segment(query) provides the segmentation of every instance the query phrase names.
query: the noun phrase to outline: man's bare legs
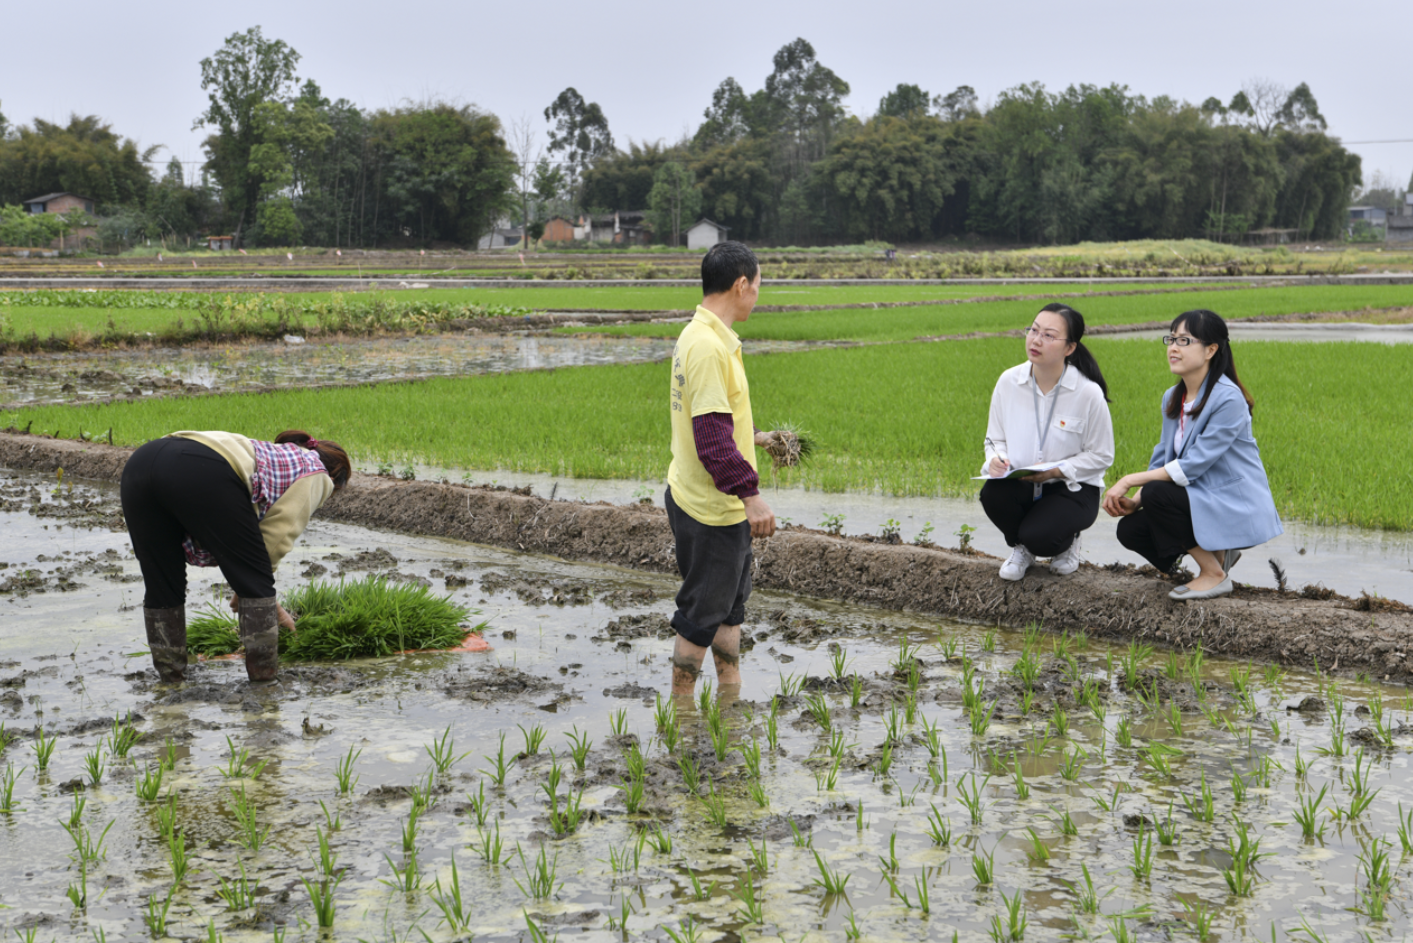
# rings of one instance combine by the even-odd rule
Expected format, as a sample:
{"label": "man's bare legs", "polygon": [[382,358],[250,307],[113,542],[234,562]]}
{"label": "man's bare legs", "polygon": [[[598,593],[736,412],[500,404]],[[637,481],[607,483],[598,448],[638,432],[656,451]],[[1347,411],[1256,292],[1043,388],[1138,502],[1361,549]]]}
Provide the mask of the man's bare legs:
{"label": "man's bare legs", "polygon": [[[685,695],[689,697],[693,694],[696,681],[701,673],[708,647],[697,646],[677,634],[672,660],[672,691],[674,695]],[[737,686],[741,684],[739,665],[741,626],[722,625],[718,629],[710,647],[715,663],[719,687]]]}

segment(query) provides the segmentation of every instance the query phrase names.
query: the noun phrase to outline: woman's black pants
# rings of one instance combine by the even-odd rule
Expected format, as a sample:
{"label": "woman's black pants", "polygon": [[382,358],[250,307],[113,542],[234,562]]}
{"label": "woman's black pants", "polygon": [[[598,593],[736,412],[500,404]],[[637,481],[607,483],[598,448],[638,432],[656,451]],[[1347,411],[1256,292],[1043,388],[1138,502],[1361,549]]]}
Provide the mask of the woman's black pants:
{"label": "woman's black pants", "polygon": [[1123,546],[1145,558],[1160,572],[1170,573],[1181,557],[1190,549],[1198,546],[1193,528],[1190,499],[1186,488],[1169,481],[1156,481],[1143,485],[1141,493],[1142,506],[1135,512],[1121,519],[1117,528],[1117,536]]}
{"label": "woman's black pants", "polygon": [[1077,535],[1095,523],[1100,505],[1100,489],[1092,485],[1081,485],[1078,491],[1071,491],[1063,480],[1044,483],[1039,501],[1034,498],[1034,484],[1025,481],[1003,479],[985,482],[980,494],[980,501],[987,516],[1001,531],[1008,546],[1023,545],[1037,557],[1053,557],[1068,549]]}
{"label": "woman's black pants", "polygon": [[120,487],[122,510],[145,583],[145,608],[168,609],[184,606],[186,593],[186,562],[182,544],[187,534],[214,557],[231,589],[242,598],[263,599],[276,596],[274,576],[248,488],[221,454],[195,441],[164,437],[145,444],[135,451],[123,469]]}

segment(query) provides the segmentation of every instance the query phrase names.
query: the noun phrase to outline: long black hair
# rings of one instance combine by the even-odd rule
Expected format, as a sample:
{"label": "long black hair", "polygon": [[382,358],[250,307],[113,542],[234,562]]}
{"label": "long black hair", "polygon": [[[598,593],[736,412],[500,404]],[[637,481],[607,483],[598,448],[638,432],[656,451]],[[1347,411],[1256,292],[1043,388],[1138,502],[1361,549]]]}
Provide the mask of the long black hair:
{"label": "long black hair", "polygon": [[[1231,380],[1240,390],[1248,406],[1249,413],[1254,414],[1254,399],[1238,378],[1230,343],[1228,328],[1223,318],[1214,312],[1206,309],[1194,309],[1178,315],[1170,324],[1170,334],[1185,324],[1189,333],[1204,346],[1217,345],[1218,349],[1208,362],[1208,372],[1201,398],[1190,414],[1195,418],[1206,405],[1219,377],[1224,376]],[[1184,381],[1180,379],[1174,387],[1166,409],[1166,415],[1171,419],[1180,418],[1183,407]]]}
{"label": "long black hair", "polygon": [[1056,302],[1047,304],[1040,311],[1054,313],[1066,320],[1068,342],[1075,344],[1075,349],[1066,359],[1066,363],[1075,366],[1079,372],[1092,381],[1100,388],[1106,402],[1110,402],[1107,385],[1097,362],[1091,352],[1081,341],[1086,328],[1082,314],[1068,305]]}

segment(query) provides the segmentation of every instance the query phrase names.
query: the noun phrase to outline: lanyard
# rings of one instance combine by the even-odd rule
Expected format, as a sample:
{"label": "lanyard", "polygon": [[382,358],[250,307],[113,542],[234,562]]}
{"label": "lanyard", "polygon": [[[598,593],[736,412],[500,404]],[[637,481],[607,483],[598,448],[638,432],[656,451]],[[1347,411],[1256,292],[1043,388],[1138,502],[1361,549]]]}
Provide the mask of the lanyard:
{"label": "lanyard", "polygon": [[[1060,385],[1058,381],[1053,390],[1054,394],[1047,417],[1042,426],[1040,400],[1040,395],[1038,391],[1038,384],[1032,372],[1031,383],[1032,397],[1035,416],[1037,440],[1037,462],[1044,462],[1044,448],[1050,431],[1055,409],[1058,402]],[[1037,501],[1041,498],[1043,491],[1043,483],[1036,483],[1033,487],[1033,501]],[[1067,364],[1060,378],[1061,382],[1068,367]]]}

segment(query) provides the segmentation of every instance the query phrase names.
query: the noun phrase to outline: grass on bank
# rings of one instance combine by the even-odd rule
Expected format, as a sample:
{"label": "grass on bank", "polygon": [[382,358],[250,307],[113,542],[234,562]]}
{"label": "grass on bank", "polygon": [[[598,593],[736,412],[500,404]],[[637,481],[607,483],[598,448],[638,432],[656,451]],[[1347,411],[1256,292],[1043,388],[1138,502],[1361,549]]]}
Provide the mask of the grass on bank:
{"label": "grass on bank", "polygon": [[[930,307],[794,312],[756,312],[737,331],[743,338],[766,340],[852,340],[885,341],[910,340],[919,337],[1014,330],[1025,327],[1047,299],[1043,294],[1032,300],[986,302]],[[1130,324],[1170,320],[1185,309],[1208,308],[1231,320],[1266,315],[1346,311],[1408,305],[1413,301],[1413,290],[1406,286],[1310,286],[1217,291],[1200,288],[1175,293],[1063,299],[1084,314],[1088,326]],[[627,336],[677,337],[683,326],[676,323],[643,323],[611,326],[557,329],[562,333],[603,333]]]}
{"label": "grass on bank", "polygon": [[[346,582],[313,582],[300,586],[284,597],[283,606],[297,618],[297,632],[279,631],[280,657],[293,661],[323,661],[382,656],[405,650],[450,648],[461,643],[471,629],[463,625],[471,612],[419,584],[390,582],[378,576]],[[236,615],[223,608],[213,607],[192,620],[188,627],[188,648],[195,653],[212,656],[229,655],[241,648]]]}
{"label": "grass on bank", "polygon": [[[113,435],[113,442],[132,446],[183,427],[228,429],[258,437],[297,427],[345,444],[360,468],[411,460],[448,468],[518,470],[587,478],[662,478],[669,462],[667,367],[658,363],[579,368],[349,388],[14,409],[0,413],[0,424],[68,437]],[[817,447],[807,468],[773,473],[762,455],[763,481],[835,491],[877,491],[900,495],[974,495],[991,390],[999,373],[1025,357],[1019,339],[993,338],[962,342],[888,345],[748,357],[756,422],[763,428],[789,421],[809,429]],[[1405,391],[1413,386],[1413,361],[1405,348],[1359,343],[1241,342],[1236,353],[1241,376],[1256,397],[1255,429],[1281,514],[1316,522],[1399,529],[1413,527],[1413,478],[1402,471],[1413,464]],[[1159,433],[1159,397],[1171,382],[1161,344],[1098,339],[1091,345],[1111,385],[1118,455],[1112,476],[1146,467]]]}

